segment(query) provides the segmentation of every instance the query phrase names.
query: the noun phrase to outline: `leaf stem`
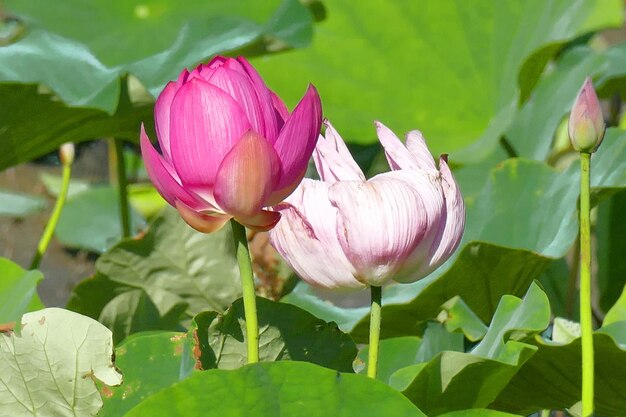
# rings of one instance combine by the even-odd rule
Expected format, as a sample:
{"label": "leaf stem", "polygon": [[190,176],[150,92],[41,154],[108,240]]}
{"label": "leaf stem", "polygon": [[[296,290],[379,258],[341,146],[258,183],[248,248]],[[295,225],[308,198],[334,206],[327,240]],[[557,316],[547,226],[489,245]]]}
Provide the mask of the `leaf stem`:
{"label": "leaf stem", "polygon": [[371,303],[370,322],[369,345],[368,366],[367,375],[371,378],[376,378],[377,372],[377,366],[379,351],[379,345],[381,322],[382,287],[376,286],[371,286]]}
{"label": "leaf stem", "polygon": [[31,270],[39,268],[43,257],[48,247],[55,230],[67,197],[70,181],[72,160],[65,160],[61,157],[62,165],[62,181],[61,188],[56,200],[55,205],[46,225],[43,232],[37,247],[37,250],[32,260],[30,267]]}
{"label": "leaf stem", "polygon": [[590,208],[590,153],[580,152],[581,170],[580,195],[580,315],[582,351],[582,417],[588,417],[593,415],[594,403],[594,357],[591,296],[591,253]]}
{"label": "leaf stem", "polygon": [[124,145],[123,140],[116,138],[113,141],[113,145],[115,149],[116,171],[116,175],[118,190],[118,198],[120,214],[120,219],[122,235],[123,238],[127,238],[131,236],[131,229],[127,189],[127,176],[124,157],[124,151],[123,153]]}
{"label": "leaf stem", "polygon": [[247,351],[248,363],[257,363],[259,360],[259,341],[257,311],[254,278],[245,227],[233,219],[231,224],[236,251],[237,260],[239,265],[243,294],[244,309],[246,324]]}

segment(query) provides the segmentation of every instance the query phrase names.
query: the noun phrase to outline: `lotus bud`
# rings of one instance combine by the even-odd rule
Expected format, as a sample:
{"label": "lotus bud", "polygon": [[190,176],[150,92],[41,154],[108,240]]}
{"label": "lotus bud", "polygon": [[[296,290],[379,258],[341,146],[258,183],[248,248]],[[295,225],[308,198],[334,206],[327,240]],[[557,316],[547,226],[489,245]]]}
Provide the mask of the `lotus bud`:
{"label": "lotus bud", "polygon": [[280,98],[269,89],[254,68],[243,58],[216,57],[207,64],[202,64],[192,71],[183,70],[178,79],[167,84],[155,103],[155,127],[160,153],[152,144],[142,125],[140,143],[147,172],[156,188],[168,203],[175,207],[183,219],[192,227],[201,232],[208,233],[218,230],[231,218],[249,228],[256,230],[269,230],[278,222],[281,213],[270,209],[292,193],[302,179],[319,135],[322,119],[320,98],[314,87],[310,85],[297,107],[290,113]]}
{"label": "lotus bud", "polygon": [[59,157],[62,165],[66,166],[72,164],[74,160],[75,156],[75,147],[73,143],[69,142],[60,146],[59,153]]}
{"label": "lotus bud", "polygon": [[600,145],[603,139],[605,131],[605,125],[599,101],[596,93],[593,87],[591,79],[587,77],[575,100],[570,116],[568,126],[569,137],[573,147],[576,151],[586,153],[594,153]]}

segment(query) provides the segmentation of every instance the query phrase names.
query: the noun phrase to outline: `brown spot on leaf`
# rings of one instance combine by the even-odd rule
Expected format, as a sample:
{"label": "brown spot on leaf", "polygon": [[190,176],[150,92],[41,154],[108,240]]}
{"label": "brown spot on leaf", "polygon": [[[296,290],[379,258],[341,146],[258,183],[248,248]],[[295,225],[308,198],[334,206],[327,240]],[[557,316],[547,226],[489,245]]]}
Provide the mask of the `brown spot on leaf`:
{"label": "brown spot on leaf", "polygon": [[187,336],[183,333],[175,335],[170,338],[170,341],[175,342],[179,341],[185,338]]}
{"label": "brown spot on leaf", "polygon": [[40,325],[44,325],[46,320],[46,318],[47,317],[43,316],[38,320],[38,322]]}
{"label": "brown spot on leaf", "polygon": [[15,322],[11,322],[4,324],[0,324],[0,333],[8,333],[12,332],[15,326]]}
{"label": "brown spot on leaf", "polygon": [[194,368],[198,370],[203,370],[202,366],[201,357],[202,352],[201,349],[197,329],[194,329],[193,334],[194,343],[193,350],[193,355],[196,360],[195,363]]}
{"label": "brown spot on leaf", "polygon": [[110,388],[109,386],[105,385],[104,385],[101,390],[101,396],[105,398],[111,398],[114,394],[114,393]]}

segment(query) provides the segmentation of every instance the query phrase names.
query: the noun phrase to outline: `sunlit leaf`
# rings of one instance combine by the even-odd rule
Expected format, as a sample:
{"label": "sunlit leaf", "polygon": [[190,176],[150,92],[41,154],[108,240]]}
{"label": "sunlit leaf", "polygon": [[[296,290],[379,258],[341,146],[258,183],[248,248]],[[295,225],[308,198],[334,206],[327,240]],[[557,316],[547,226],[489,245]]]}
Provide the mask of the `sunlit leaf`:
{"label": "sunlit leaf", "polygon": [[174,415],[202,415],[207,417],[233,415],[245,415],[249,417],[293,417],[305,415],[309,417],[325,417],[329,416],[354,417],[368,416],[373,417],[425,417],[422,413],[398,392],[386,385],[362,375],[344,374],[308,363],[286,361],[249,365],[237,370],[211,370],[194,374],[189,378],[148,398],[130,411],[127,417]]}
{"label": "sunlit leaf", "polygon": [[95,416],[103,403],[95,383],[97,379],[107,385],[119,385],[122,380],[121,375],[116,371],[112,362],[113,351],[111,333],[107,328],[91,319],[69,311],[56,308],[51,308],[26,314],[22,317],[20,334],[9,331],[0,334],[0,414],[15,416],[35,416],[39,415],[60,416]]}
{"label": "sunlit leaf", "polygon": [[5,324],[18,321],[23,313],[44,308],[36,290],[37,286],[43,279],[43,275],[38,270],[28,271],[23,269],[18,265],[5,258],[0,257],[0,324]]}

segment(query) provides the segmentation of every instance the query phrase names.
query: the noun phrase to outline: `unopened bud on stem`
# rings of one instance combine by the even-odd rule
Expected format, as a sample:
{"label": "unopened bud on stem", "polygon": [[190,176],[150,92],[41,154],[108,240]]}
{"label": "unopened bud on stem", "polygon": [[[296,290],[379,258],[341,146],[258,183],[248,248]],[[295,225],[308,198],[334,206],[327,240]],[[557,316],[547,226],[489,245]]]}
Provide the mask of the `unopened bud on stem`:
{"label": "unopened bud on stem", "polygon": [[573,147],[577,152],[591,153],[595,152],[602,142],[605,131],[605,125],[599,101],[596,93],[593,87],[591,79],[587,77],[577,96],[571,111],[568,126],[569,137]]}
{"label": "unopened bud on stem", "polygon": [[59,155],[61,164],[65,166],[70,165],[73,163],[75,156],[75,147],[73,143],[70,142],[62,144],[59,150]]}

